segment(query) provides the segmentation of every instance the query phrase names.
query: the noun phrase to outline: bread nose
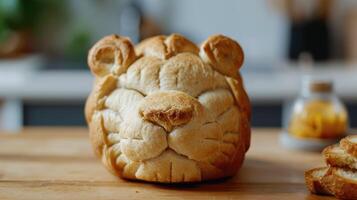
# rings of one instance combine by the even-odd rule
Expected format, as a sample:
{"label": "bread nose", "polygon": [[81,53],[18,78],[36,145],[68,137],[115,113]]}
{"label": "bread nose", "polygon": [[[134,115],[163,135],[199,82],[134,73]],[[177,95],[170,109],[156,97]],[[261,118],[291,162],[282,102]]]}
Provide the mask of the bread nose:
{"label": "bread nose", "polygon": [[197,110],[200,104],[196,99],[185,93],[177,91],[167,91],[165,92],[159,92],[146,96],[139,106],[139,114],[145,119],[164,128],[167,132],[171,132],[174,127],[186,124],[193,118],[195,114],[195,110]]}

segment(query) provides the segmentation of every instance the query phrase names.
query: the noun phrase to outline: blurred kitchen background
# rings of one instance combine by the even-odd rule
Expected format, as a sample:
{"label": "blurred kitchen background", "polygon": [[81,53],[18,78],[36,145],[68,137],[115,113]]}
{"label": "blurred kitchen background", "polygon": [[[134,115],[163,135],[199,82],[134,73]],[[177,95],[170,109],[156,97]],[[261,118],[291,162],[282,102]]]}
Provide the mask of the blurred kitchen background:
{"label": "blurred kitchen background", "polygon": [[222,1],[214,0],[61,0],[0,0],[0,130],[17,131],[24,126],[40,126],[85,125],[83,110],[85,100],[91,89],[93,80],[86,63],[86,57],[88,50],[94,42],[106,35],[114,33],[128,36],[136,43],[144,38],[159,34],[181,33],[198,44],[212,34],[221,33],[236,39],[244,47],[246,57],[242,72],[246,88],[251,99],[253,107],[253,127],[280,127],[285,107],[299,94],[301,78],[306,74],[324,77],[333,80],[336,92],[348,107],[351,127],[357,127],[357,0],[227,0]]}

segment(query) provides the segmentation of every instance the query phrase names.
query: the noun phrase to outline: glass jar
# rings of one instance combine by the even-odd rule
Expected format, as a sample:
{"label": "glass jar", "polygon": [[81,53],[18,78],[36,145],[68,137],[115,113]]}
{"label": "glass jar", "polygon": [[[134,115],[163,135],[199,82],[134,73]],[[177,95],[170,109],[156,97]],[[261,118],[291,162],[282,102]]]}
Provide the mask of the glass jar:
{"label": "glass jar", "polygon": [[338,98],[333,91],[333,85],[331,81],[318,79],[314,79],[310,77],[303,80],[303,82],[300,96],[293,103],[288,113],[288,117],[285,121],[284,128],[283,144],[289,147],[294,147],[308,149],[314,149],[318,150],[331,143],[334,143],[342,137],[346,135],[348,127],[348,114],[346,109],[342,102]]}

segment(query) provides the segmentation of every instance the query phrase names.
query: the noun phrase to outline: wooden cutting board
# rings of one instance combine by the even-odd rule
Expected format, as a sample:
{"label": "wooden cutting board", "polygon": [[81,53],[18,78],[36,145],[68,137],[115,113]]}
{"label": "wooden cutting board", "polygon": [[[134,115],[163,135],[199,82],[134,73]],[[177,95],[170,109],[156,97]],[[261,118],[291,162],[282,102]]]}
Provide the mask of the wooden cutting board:
{"label": "wooden cutting board", "polygon": [[310,195],[304,185],[304,171],[309,168],[323,166],[323,157],[318,153],[299,152],[283,149],[278,142],[278,129],[253,129],[252,144],[242,169],[234,178],[200,184],[182,185],[167,185],[125,181],[111,175],[94,156],[88,140],[87,129],[81,128],[27,128],[19,134],[13,135],[0,134],[0,199],[58,199],[62,200],[71,199],[150,199],[154,200],[159,199],[247,199],[251,200],[258,199],[327,199],[334,198]]}

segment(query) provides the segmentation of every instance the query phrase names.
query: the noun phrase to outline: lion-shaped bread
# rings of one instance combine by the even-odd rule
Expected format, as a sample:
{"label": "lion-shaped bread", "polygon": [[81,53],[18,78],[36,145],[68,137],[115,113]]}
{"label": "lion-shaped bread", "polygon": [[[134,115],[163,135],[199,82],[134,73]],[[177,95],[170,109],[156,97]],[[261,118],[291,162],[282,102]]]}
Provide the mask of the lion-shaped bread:
{"label": "lion-shaped bread", "polygon": [[86,118],[90,131],[90,139],[96,153],[108,169],[116,175],[125,179],[138,180],[151,182],[172,183],[195,182],[226,177],[234,175],[242,165],[246,152],[250,145],[250,118],[251,112],[249,99],[243,87],[242,79],[238,71],[243,62],[243,51],[239,44],[226,36],[216,35],[209,37],[199,48],[193,43],[179,34],[173,34],[169,36],[156,36],[143,41],[135,47],[128,38],[116,35],[109,35],[97,42],[91,49],[88,56],[88,64],[95,77],[94,87],[87,101],[85,110]]}

